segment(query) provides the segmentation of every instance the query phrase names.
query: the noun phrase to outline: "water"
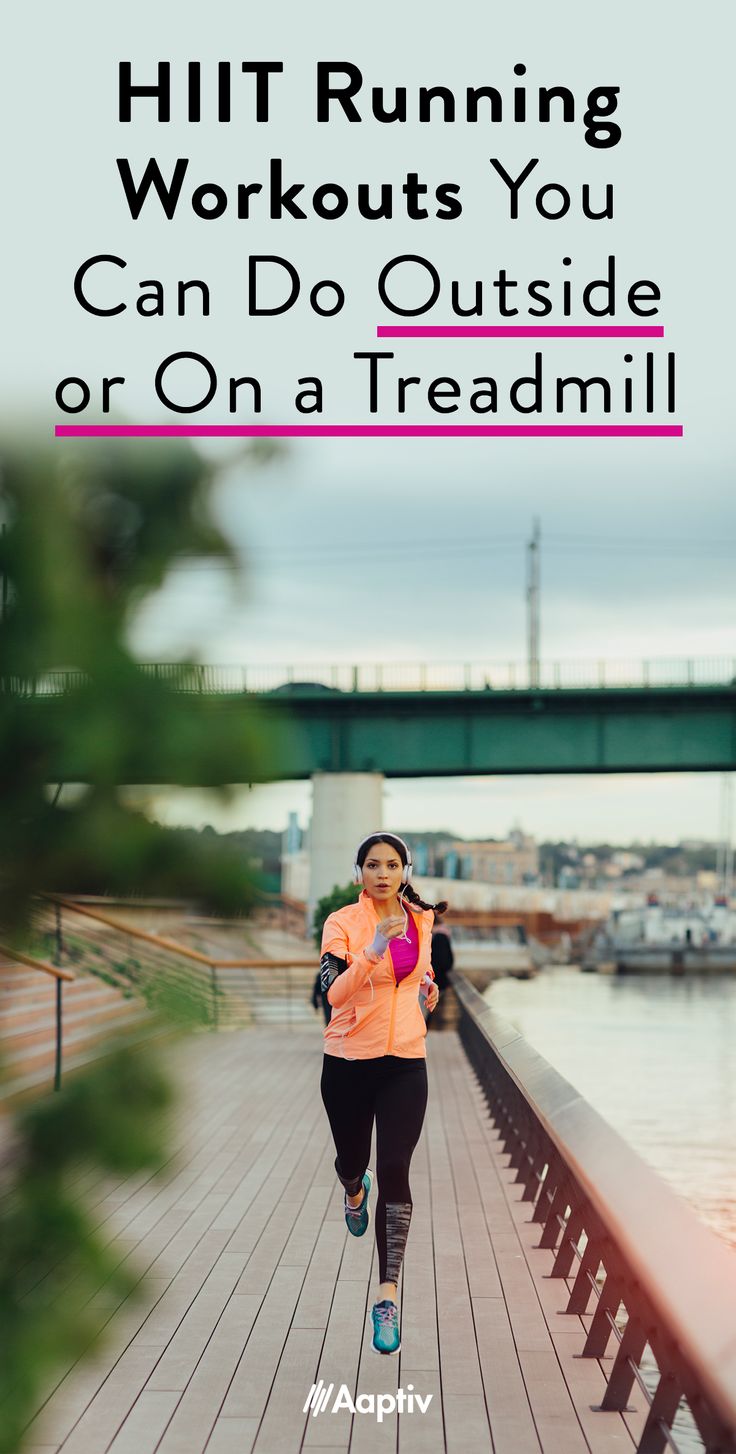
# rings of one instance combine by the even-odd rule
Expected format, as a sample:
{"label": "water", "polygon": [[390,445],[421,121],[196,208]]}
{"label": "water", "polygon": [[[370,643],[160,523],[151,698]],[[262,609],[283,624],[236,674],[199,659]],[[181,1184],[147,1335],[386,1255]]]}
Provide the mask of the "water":
{"label": "water", "polygon": [[584,974],[572,967],[546,969],[531,981],[497,980],[485,993],[489,1004],[507,1019],[551,1062],[723,1240],[736,1249],[736,979],[728,976],[673,978],[662,976],[617,976]]}

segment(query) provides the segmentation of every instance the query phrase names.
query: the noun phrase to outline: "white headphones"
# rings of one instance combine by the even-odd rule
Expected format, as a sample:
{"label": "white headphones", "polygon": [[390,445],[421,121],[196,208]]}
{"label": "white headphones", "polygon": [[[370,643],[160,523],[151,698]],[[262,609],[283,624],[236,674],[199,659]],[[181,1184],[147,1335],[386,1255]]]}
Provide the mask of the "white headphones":
{"label": "white headphones", "polygon": [[353,877],[356,884],[363,884],[363,869],[358,863],[358,856],[363,845],[372,838],[380,839],[380,841],[387,841],[394,840],[402,845],[407,855],[407,860],[402,869],[401,884],[407,884],[411,881],[413,869],[413,862],[410,849],[404,840],[394,833],[389,833],[383,837],[379,831],[368,835],[361,842],[356,850],[355,861],[353,867]]}

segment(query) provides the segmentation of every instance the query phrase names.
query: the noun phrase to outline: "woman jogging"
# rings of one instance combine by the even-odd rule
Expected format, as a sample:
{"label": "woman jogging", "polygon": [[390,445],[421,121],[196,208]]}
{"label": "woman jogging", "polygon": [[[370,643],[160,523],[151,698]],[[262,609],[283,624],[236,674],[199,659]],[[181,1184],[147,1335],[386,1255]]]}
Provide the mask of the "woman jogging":
{"label": "woman jogging", "polygon": [[376,1207],[376,1239],[379,1257],[378,1298],[372,1309],[374,1351],[383,1354],[397,1353],[401,1347],[397,1305],[397,1287],[413,1208],[408,1176],[411,1157],[420,1135],[427,1103],[426,1026],[419,1002],[420,989],[426,992],[428,1010],[433,1011],[439,998],[430,959],[433,912],[444,912],[447,904],[426,905],[411,885],[412,861],[408,845],[395,834],[376,832],[362,841],[356,852],[353,877],[363,887],[358,901],[331,914],[325,922],[321,948],[321,982],[333,1011],[325,1031],[321,1090],[336,1148],[335,1169],[345,1191],[345,1219],[352,1236],[364,1236],[370,1221],[369,1199],[374,1177],[368,1166],[374,1117],[376,1124],[378,1195]]}

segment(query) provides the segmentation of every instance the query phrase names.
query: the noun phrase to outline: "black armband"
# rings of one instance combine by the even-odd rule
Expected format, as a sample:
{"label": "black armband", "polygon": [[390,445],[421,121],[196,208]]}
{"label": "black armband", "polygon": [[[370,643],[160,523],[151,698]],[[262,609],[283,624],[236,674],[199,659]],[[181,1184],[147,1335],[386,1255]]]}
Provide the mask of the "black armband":
{"label": "black armband", "polygon": [[326,993],[336,977],[347,969],[347,961],[328,952],[322,955],[320,963],[320,980],[322,992]]}

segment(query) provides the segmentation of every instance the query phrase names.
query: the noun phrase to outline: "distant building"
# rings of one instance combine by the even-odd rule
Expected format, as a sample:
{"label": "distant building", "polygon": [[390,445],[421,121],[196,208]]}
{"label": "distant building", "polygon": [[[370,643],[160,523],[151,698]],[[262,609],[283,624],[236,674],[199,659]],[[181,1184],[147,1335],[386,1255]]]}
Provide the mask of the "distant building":
{"label": "distant building", "polygon": [[296,813],[290,811],[287,830],[282,835],[281,874],[281,891],[285,896],[306,902],[309,893],[310,863],[308,832],[299,827]]}
{"label": "distant building", "polygon": [[534,839],[515,829],[507,840],[499,842],[490,841],[468,842],[458,841],[452,845],[456,863],[462,864],[462,877],[476,882],[510,886],[522,886],[537,883],[539,875],[539,862],[537,845]]}

